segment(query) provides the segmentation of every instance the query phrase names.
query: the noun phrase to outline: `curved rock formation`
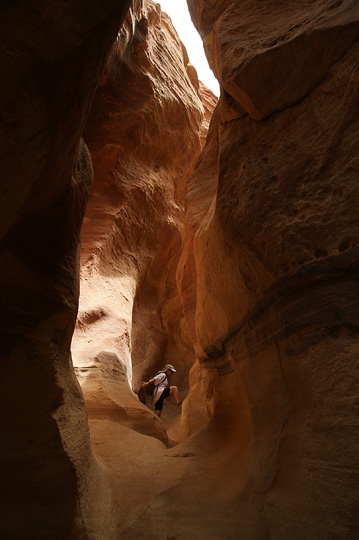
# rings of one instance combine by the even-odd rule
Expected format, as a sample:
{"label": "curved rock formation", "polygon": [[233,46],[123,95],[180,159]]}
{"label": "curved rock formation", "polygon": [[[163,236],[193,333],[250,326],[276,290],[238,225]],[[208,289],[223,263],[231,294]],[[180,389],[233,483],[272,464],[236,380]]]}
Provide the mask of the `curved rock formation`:
{"label": "curved rock formation", "polygon": [[[129,14],[112,51],[101,83],[96,94],[84,134],[93,161],[94,183],[82,229],[81,295],[78,321],[72,347],[75,368],[83,390],[89,416],[91,437],[98,460],[107,467],[112,478],[121,477],[122,482],[113,484],[114,505],[128,509],[117,516],[118,534],[135,522],[161,491],[175,487],[182,477],[184,466],[175,467],[156,483],[151,479],[151,472],[169,468],[171,457],[166,455],[166,447],[172,445],[163,424],[148,407],[141,403],[132,389],[138,390],[142,379],[147,378],[168,362],[176,365],[175,381],[184,396],[188,385],[188,372],[196,358],[188,330],[176,281],[176,271],[184,232],[185,198],[188,177],[193,171],[207,132],[211,114],[218,99],[200,83],[168,16],[155,3],[147,2]],[[174,403],[167,404],[162,418],[167,426],[179,413]],[[148,439],[148,434],[161,442]]]}
{"label": "curved rock formation", "polygon": [[[359,528],[356,490],[358,465],[358,436],[356,432],[358,371],[355,366],[358,330],[358,224],[356,208],[358,162],[357,158],[358,124],[357,102],[358,82],[358,5],[354,2],[267,2],[260,7],[254,2],[189,2],[192,16],[204,40],[209,59],[221,83],[218,136],[218,175],[212,175],[213,201],[206,204],[207,213],[188,229],[186,256],[196,270],[196,286],[185,283],[185,271],[178,275],[187,300],[184,304],[203,368],[218,366],[219,381],[238,377],[243,383],[249,406],[252,441],[250,475],[226,508],[234,522],[222,530],[224,537],[303,539],[356,538]],[[205,198],[209,193],[207,165],[200,160],[200,164],[191,181],[194,185],[206,182]],[[214,145],[209,138],[208,170],[213,170]],[[189,219],[196,214],[198,194],[190,202]],[[217,408],[233,389],[224,385],[223,397],[219,396]],[[192,391],[198,395],[197,383]]]}
{"label": "curved rock formation", "polygon": [[[204,142],[214,99],[200,83],[169,20],[156,3],[135,0],[119,33],[129,2],[39,2],[5,4],[1,23],[1,69],[8,86],[1,88],[2,180],[1,276],[2,330],[2,496],[0,537],[8,538],[112,540],[207,539],[354,540],[359,536],[357,495],[359,442],[357,433],[358,231],[356,204],[358,188],[358,6],[356,0],[289,2],[280,1],[188,0],[192,16],[201,34],[211,64],[221,84],[221,95]],[[163,425],[132,391],[167,360],[178,367],[177,380],[185,399],[181,416],[171,402],[166,406]],[[80,227],[93,176],[94,182],[82,231],[81,301],[73,346],[75,366],[84,394],[77,383],[69,352],[78,306]]]}
{"label": "curved rock formation", "polygon": [[[77,329],[73,345],[74,362],[84,391],[90,417],[115,417],[117,409],[120,424],[129,413],[133,420],[138,412],[138,426],[131,421],[132,427],[146,434],[153,425],[160,440],[164,440],[163,426],[155,416],[140,403],[130,386],[138,390],[142,379],[149,376],[167,362],[176,363],[178,383],[185,382],[189,368],[194,360],[194,352],[182,315],[181,302],[176,285],[175,272],[180,251],[184,217],[184,197],[187,177],[192,172],[200,150],[200,131],[204,114],[201,96],[206,100],[206,123],[215,100],[213,94],[199,83],[195,70],[189,63],[188,56],[169,19],[156,4],[149,2],[129,15],[113,49],[100,86],[96,94],[84,135],[92,156],[95,179],[84,222],[82,236],[81,302]],[[110,401],[106,409],[104,402],[104,393]]]}
{"label": "curved rock formation", "polygon": [[80,141],[82,128],[109,52],[129,5],[128,1],[78,1],[58,2],[40,1],[3,2],[0,20],[1,31],[0,46],[1,78],[0,103],[1,129],[1,358],[1,483],[0,537],[11,539],[62,539],[84,528],[91,529],[91,521],[106,532],[107,494],[96,508],[92,503],[94,494],[105,489],[90,448],[86,411],[70,359],[70,344],[76,318],[78,299],[78,250],[81,223],[92,178],[92,167],[87,148]]}

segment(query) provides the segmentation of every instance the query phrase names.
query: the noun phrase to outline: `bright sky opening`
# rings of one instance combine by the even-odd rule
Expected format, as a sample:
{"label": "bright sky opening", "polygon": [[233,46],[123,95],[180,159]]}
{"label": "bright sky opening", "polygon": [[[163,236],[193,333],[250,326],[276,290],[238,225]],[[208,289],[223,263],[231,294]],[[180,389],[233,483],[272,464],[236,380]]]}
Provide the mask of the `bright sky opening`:
{"label": "bright sky opening", "polygon": [[207,59],[204,53],[203,44],[201,39],[191,20],[188,10],[186,0],[157,0],[163,10],[170,16],[178,34],[185,46],[191,63],[195,67],[200,80],[218,96],[220,91],[218,82],[213,73],[209,67]]}

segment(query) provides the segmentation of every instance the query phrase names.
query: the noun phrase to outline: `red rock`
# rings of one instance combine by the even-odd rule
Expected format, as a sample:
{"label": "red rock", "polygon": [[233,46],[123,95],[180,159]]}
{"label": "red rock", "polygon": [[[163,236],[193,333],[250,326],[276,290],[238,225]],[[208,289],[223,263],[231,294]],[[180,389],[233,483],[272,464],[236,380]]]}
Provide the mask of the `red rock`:
{"label": "red rock", "polygon": [[[358,330],[357,303],[358,220],[355,204],[358,194],[356,146],[358,142],[357,92],[358,88],[358,8],[356,2],[257,3],[249,2],[194,2],[189,2],[194,19],[204,39],[205,46],[222,85],[218,147],[218,177],[210,182],[214,190],[212,210],[187,233],[186,245],[193,243],[195,285],[185,284],[184,293],[191,291],[187,314],[200,358],[200,370],[217,368],[219,377],[213,390],[214,410],[206,429],[191,438],[204,446],[215,424],[223,447],[217,450],[219,468],[225,478],[232,466],[232,481],[238,485],[221,511],[235,520],[220,531],[222,535],[256,540],[264,535],[278,539],[345,538],[357,535],[356,491],[358,463],[354,385],[359,375],[355,366]],[[223,455],[225,446],[230,454],[235,430],[239,431],[251,428],[251,436],[237,439],[240,458],[235,468]],[[190,182],[203,185],[214,165],[201,163]],[[235,385],[243,398],[241,411],[249,410],[233,426]],[[187,408],[178,433],[185,433],[191,425],[191,408]],[[195,382],[187,402],[203,393]],[[219,417],[228,421],[220,428]]]}
{"label": "red rock", "polygon": [[197,271],[193,247],[194,237],[200,227],[207,222],[207,216],[211,216],[217,192],[218,158],[218,109],[214,114],[208,134],[207,143],[201,154],[196,167],[196,175],[189,179],[186,200],[186,224],[182,251],[177,270],[177,281],[181,296],[184,311],[192,342],[196,348],[198,340],[195,321],[197,298]]}
{"label": "red rock", "polygon": [[[91,453],[84,402],[70,361],[70,345],[76,318],[78,299],[78,252],[80,229],[92,176],[92,170],[88,150],[80,141],[83,124],[108,54],[129,3],[125,1],[70,1],[65,4],[51,1],[2,3],[0,42],[1,88],[0,92],[1,140],[1,345],[2,358],[1,391],[1,487],[0,534],[2,538],[43,538],[62,539],[90,522],[89,515],[102,526],[108,492]],[[94,491],[103,496],[101,508],[92,508]]]}
{"label": "red rock", "polygon": [[[131,388],[139,389],[141,380],[151,376],[168,361],[177,367],[177,384],[185,388],[189,369],[196,358],[183,314],[181,301],[176,282],[176,272],[183,234],[186,182],[194,167],[205,138],[211,112],[217,100],[214,95],[199,82],[195,71],[167,15],[161,12],[159,6],[150,2],[128,17],[112,52],[85,128],[84,137],[91,153],[95,179],[82,230],[81,298],[78,323],[72,347],[75,367],[84,392],[92,430],[102,429],[100,421],[111,420],[169,444],[163,425],[148,408],[141,404]],[[113,463],[115,475],[118,467]]]}
{"label": "red rock", "polygon": [[358,6],[353,0],[345,4],[333,1],[322,3],[311,1],[294,5],[283,2],[267,2],[259,7],[250,0],[243,2],[239,5],[231,0],[219,2],[213,7],[212,2],[189,0],[189,5],[195,23],[200,30],[211,65],[217,75],[224,90],[237,101],[250,116],[258,120],[286,107],[296,104],[328,76],[331,67],[343,57],[348,49],[358,39]]}
{"label": "red rock", "polygon": [[[2,489],[1,532],[4,537],[117,539],[212,538],[347,540],[357,538],[358,437],[357,433],[358,225],[356,202],[358,195],[358,6],[354,0],[318,2],[189,1],[190,8],[223,91],[202,152],[199,156],[214,99],[201,85],[167,17],[153,3],[134,2],[102,78],[85,131],[94,166],[95,181],[83,229],[81,301],[73,352],[90,419],[90,444],[84,400],[73,373],[69,351],[78,302],[78,251],[79,231],[92,175],[89,153],[79,137],[126,4],[107,2],[60,6],[19,2],[8,8],[2,23],[2,80],[9,83],[1,89],[3,190],[2,207],[1,297],[3,318],[2,421]],[[183,404],[183,412],[166,432],[158,419],[140,403],[131,388],[166,361],[176,364],[181,392],[189,379],[190,391]],[[175,405],[168,404],[168,419],[175,417]]]}

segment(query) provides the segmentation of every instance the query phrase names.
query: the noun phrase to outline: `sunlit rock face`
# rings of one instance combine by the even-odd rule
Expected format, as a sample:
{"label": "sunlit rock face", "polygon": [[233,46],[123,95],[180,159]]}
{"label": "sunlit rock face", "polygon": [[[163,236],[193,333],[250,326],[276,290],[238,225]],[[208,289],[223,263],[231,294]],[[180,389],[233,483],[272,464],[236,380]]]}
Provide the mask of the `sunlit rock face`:
{"label": "sunlit rock face", "polygon": [[[358,404],[357,396],[359,227],[356,205],[359,190],[358,173],[358,66],[359,7],[356,1],[296,2],[219,2],[188,0],[191,14],[202,36],[209,60],[221,84],[221,98],[196,170],[189,183],[185,241],[177,276],[188,326],[199,358],[199,376],[195,375],[175,436],[180,438],[192,432],[195,421],[189,406],[195,400],[206,411],[210,429],[220,410],[223,418],[234,414],[230,396],[243,392],[247,400],[250,430],[249,457],[239,478],[227,505],[228,519],[222,530],[223,537],[252,539],[355,538],[359,535],[359,515],[357,501],[359,443],[357,426]],[[223,445],[241,425],[239,420],[236,427],[217,431]],[[206,374],[216,369],[212,395]]]}
{"label": "sunlit rock face", "polygon": [[[357,188],[358,184],[358,5],[354,0],[287,2],[189,0],[189,6],[223,90],[205,140],[215,99],[200,83],[168,18],[156,4],[135,1],[119,34],[129,1],[71,2],[20,2],[5,7],[1,21],[1,92],[2,212],[1,216],[2,398],[0,537],[12,539],[160,540],[214,539],[353,540],[359,537],[357,496],[359,447],[357,426],[358,238]],[[132,390],[167,361],[178,368],[174,380],[185,398],[181,416],[173,402],[166,405],[162,424]],[[76,381],[69,350],[77,312],[80,227],[93,178],[94,182],[82,231],[81,301],[73,347],[75,369],[85,397]]]}
{"label": "sunlit rock face", "polygon": [[[141,380],[147,379],[168,362],[177,366],[176,383],[183,391],[188,385],[188,372],[195,359],[195,353],[183,312],[181,299],[176,282],[176,272],[184,231],[186,182],[193,170],[205,138],[211,114],[217,100],[210,90],[202,85],[167,15],[154,2],[139,3],[129,14],[113,48],[102,80],[96,94],[84,133],[84,138],[91,153],[94,171],[94,184],[88,205],[82,231],[81,282],[80,310],[72,348],[75,369],[84,392],[93,439],[103,428],[104,422],[111,421],[146,436],[151,435],[167,446],[170,442],[163,424],[146,405],[140,402],[137,395]],[[102,459],[108,456],[108,450],[103,448]]]}
{"label": "sunlit rock face", "polygon": [[[59,2],[28,1],[2,2],[0,22],[1,115],[1,268],[1,478],[0,537],[10,539],[64,539],[72,532],[76,537],[94,519],[107,536],[107,496],[90,449],[85,405],[71,364],[70,344],[76,318],[78,299],[78,252],[81,224],[92,179],[92,166],[88,151],[80,140],[82,128],[108,55],[129,5],[127,1],[95,0]],[[101,503],[92,507],[94,493],[103,495]]]}

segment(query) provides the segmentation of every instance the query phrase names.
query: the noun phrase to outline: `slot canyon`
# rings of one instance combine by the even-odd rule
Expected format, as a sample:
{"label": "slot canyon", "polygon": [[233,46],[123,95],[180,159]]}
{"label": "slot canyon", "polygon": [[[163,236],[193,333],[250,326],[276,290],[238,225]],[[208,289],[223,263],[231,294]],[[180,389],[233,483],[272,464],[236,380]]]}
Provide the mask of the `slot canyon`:
{"label": "slot canyon", "polygon": [[[359,211],[359,3],[355,0],[187,0],[191,18],[201,37],[208,62],[220,85],[219,99],[199,79],[168,15],[153,0],[6,0],[1,3],[1,215],[1,474],[0,539],[11,540],[359,540]],[[167,363],[177,368],[170,383],[177,386],[183,403],[179,410],[173,397],[166,401],[161,419],[141,386]]]}

